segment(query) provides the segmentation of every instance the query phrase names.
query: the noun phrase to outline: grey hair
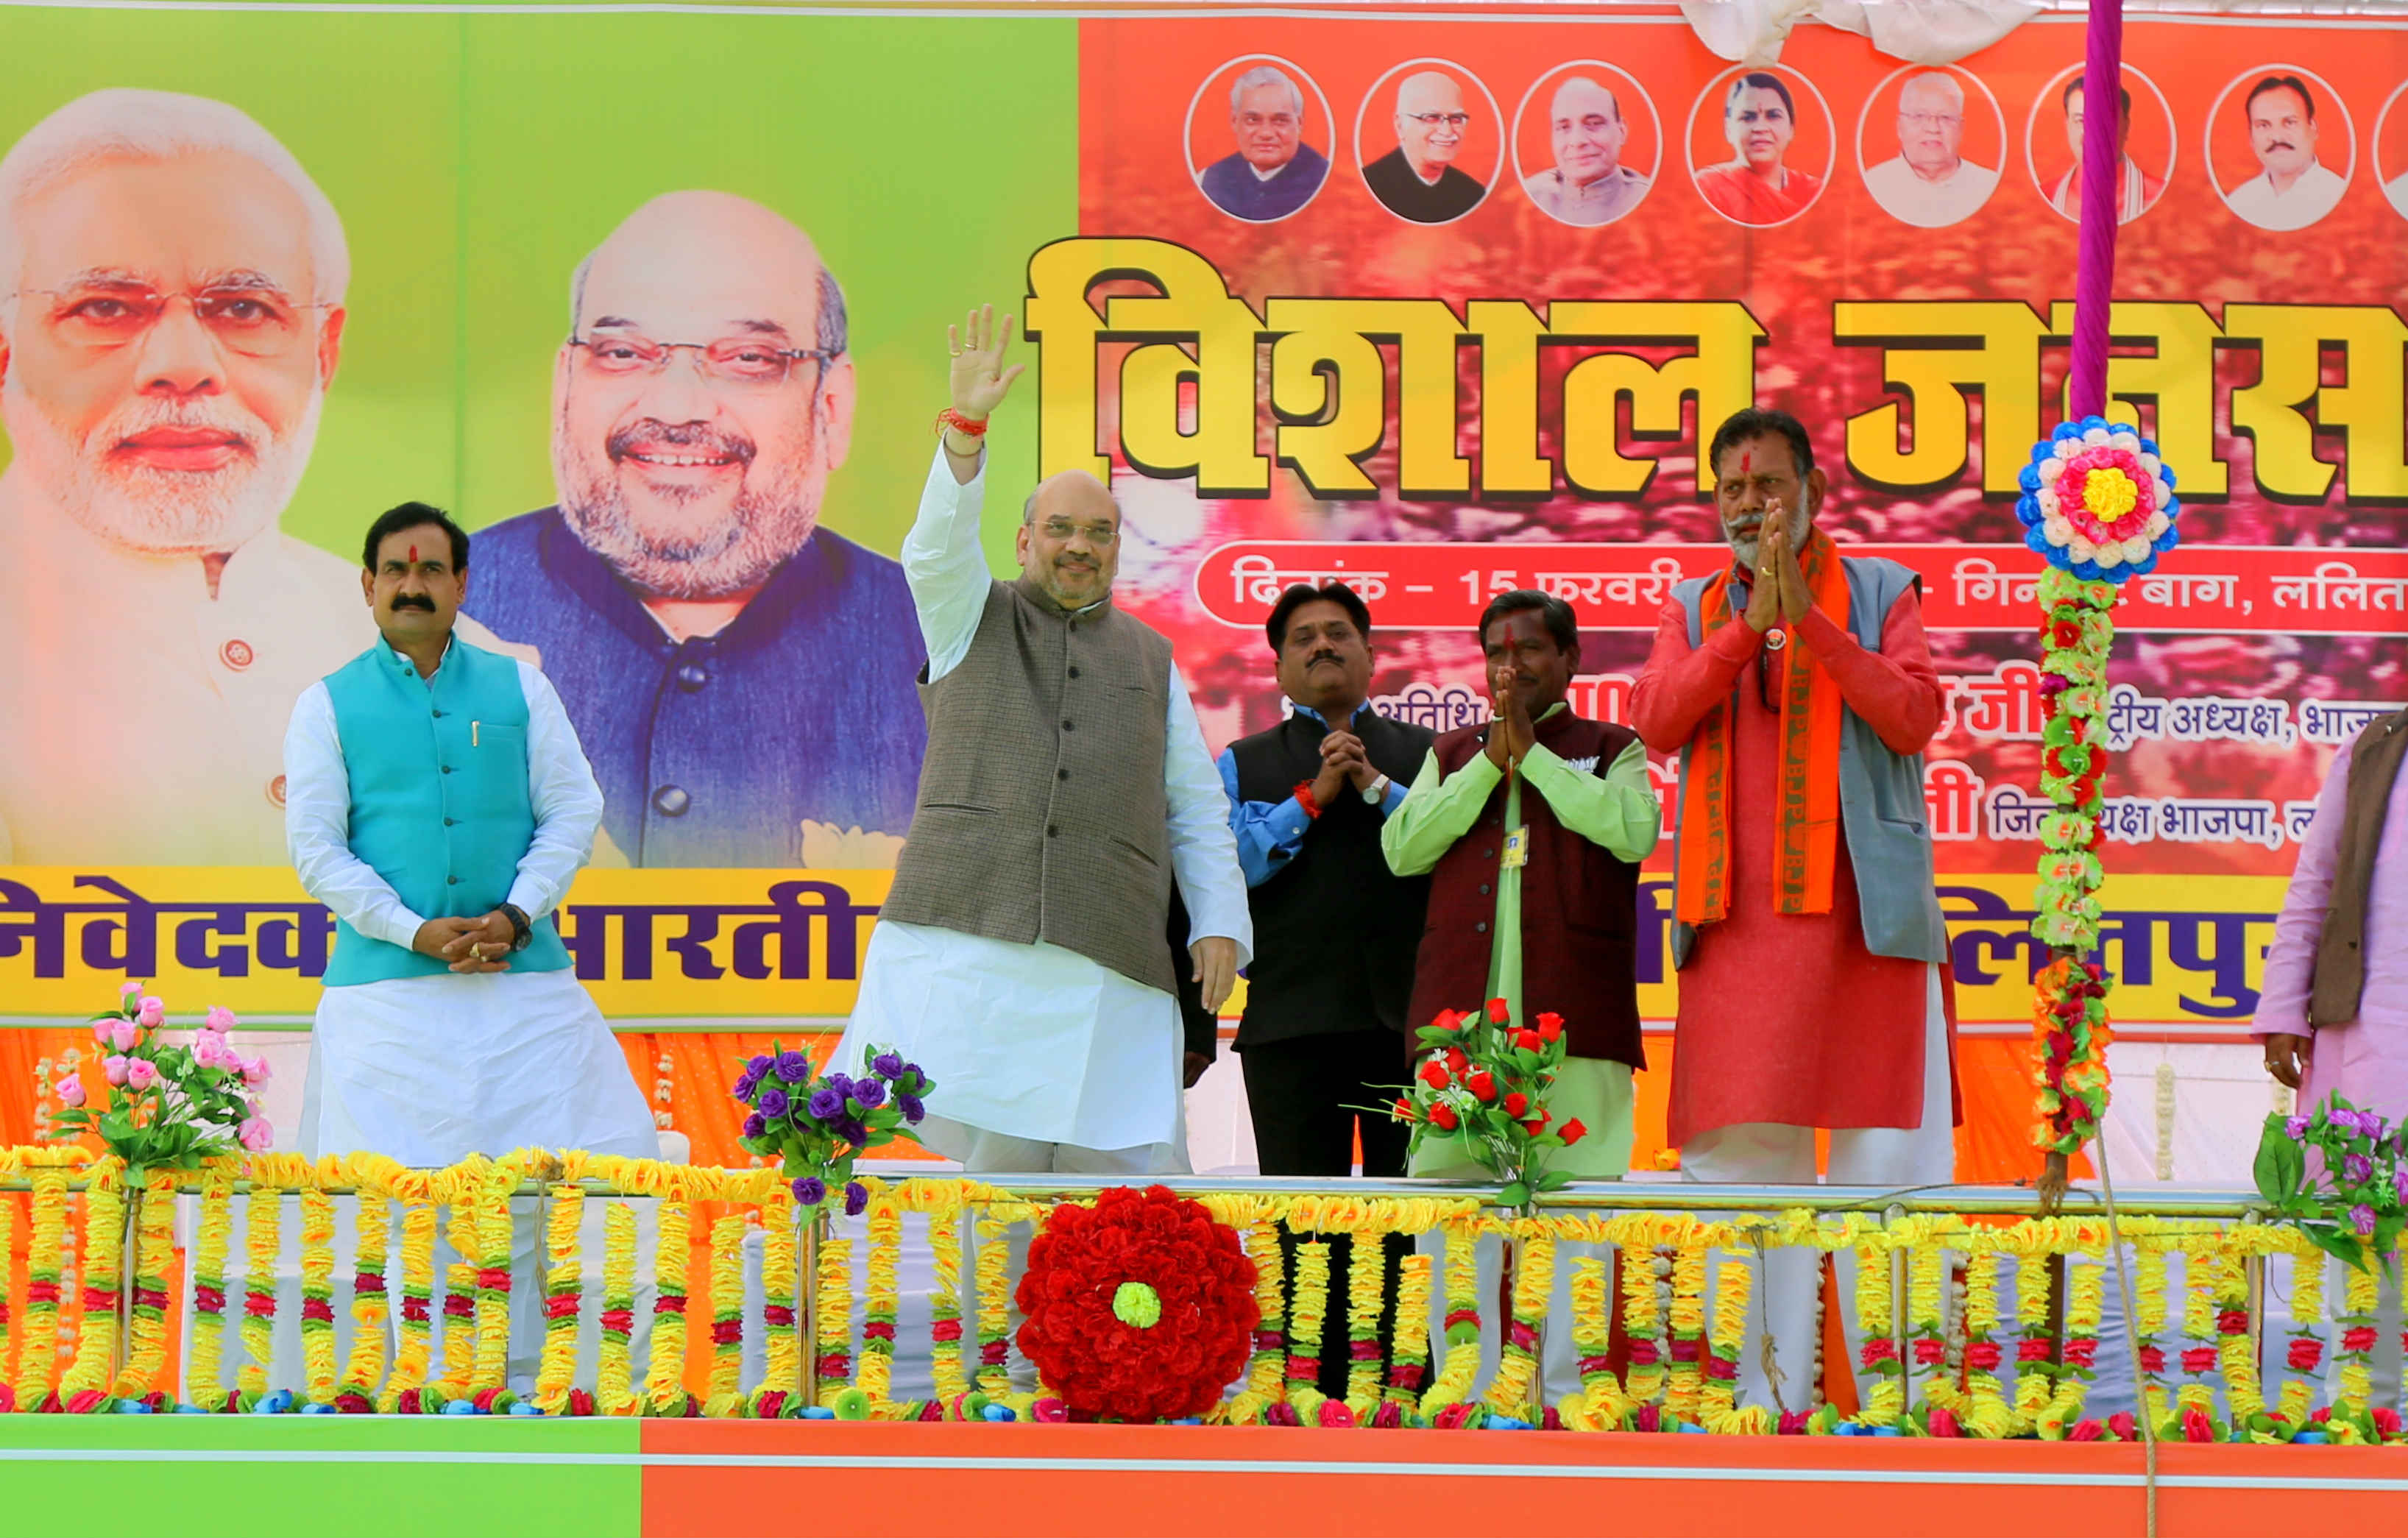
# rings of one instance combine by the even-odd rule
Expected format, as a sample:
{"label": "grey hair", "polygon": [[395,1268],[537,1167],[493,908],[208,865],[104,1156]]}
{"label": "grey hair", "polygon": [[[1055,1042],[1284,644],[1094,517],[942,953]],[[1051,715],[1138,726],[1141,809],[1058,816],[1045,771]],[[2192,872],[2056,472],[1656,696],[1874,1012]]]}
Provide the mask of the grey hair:
{"label": "grey hair", "polygon": [[339,307],[347,292],[351,262],[337,210],[289,150],[251,117],[225,102],[194,95],[140,89],[112,88],[88,93],[58,108],[23,135],[0,160],[0,273],[13,289],[22,266],[24,245],[19,223],[22,209],[35,198],[76,176],[108,162],[161,163],[208,153],[237,154],[261,165],[300,197],[307,215],[315,303]]}
{"label": "grey hair", "polygon": [[1232,85],[1230,98],[1233,114],[1240,109],[1241,98],[1245,92],[1264,86],[1276,84],[1285,88],[1292,98],[1295,112],[1300,121],[1304,114],[1305,108],[1300,90],[1296,81],[1283,70],[1268,65],[1259,65],[1240,75]]}
{"label": "grey hair", "polygon": [[1966,97],[1963,86],[1953,75],[1942,70],[1931,70],[1914,74],[1904,82],[1904,88],[1918,85],[1935,85],[1943,88],[1960,112],[1965,105]]}
{"label": "grey hair", "polygon": [[[849,345],[849,324],[846,302],[840,284],[823,261],[818,269],[816,287],[815,345],[838,355],[847,352]],[[570,338],[575,338],[580,325],[584,289],[598,250],[585,255],[572,272]]]}
{"label": "grey hair", "polygon": [[[1024,502],[1023,520],[1024,526],[1034,527],[1037,501],[1043,485],[1041,482],[1038,487],[1032,489]],[[1106,486],[1107,493],[1114,509],[1116,525],[1125,523],[1125,515],[1117,492]]]}

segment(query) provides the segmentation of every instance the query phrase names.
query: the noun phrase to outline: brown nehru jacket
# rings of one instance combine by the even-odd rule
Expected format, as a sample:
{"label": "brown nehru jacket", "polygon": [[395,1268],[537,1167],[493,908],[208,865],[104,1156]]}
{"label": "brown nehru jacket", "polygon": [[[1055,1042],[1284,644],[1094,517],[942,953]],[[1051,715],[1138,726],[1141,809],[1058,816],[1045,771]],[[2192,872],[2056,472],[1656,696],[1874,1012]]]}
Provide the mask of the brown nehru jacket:
{"label": "brown nehru jacket", "polygon": [[1021,943],[1051,941],[1144,985],[1169,993],[1175,984],[1165,937],[1171,879],[1164,779],[1171,648],[1165,637],[1106,601],[1068,613],[1025,577],[991,585],[971,648],[956,668],[920,688],[930,728],[914,817],[882,917]]}

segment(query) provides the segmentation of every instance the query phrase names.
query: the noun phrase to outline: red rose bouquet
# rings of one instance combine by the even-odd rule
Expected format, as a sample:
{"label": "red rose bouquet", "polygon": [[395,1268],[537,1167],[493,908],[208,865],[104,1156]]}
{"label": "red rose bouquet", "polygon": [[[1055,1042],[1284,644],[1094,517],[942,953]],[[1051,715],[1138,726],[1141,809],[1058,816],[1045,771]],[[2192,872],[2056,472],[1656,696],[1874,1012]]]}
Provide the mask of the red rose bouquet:
{"label": "red rose bouquet", "polygon": [[1214,1222],[1202,1205],[1159,1186],[1106,1188],[1093,1207],[1067,1203],[1054,1208],[1033,1243],[1014,1300],[1025,1317],[1016,1339],[1049,1390],[1080,1417],[1150,1421],[1202,1415],[1244,1370],[1260,1313],[1255,1295],[1256,1267],[1243,1253],[1234,1229]]}
{"label": "red rose bouquet", "polygon": [[1577,1119],[1555,1124],[1547,1102],[1567,1050],[1563,1019],[1541,1012],[1527,1026],[1515,1024],[1508,1001],[1495,998],[1476,1013],[1443,1012],[1417,1033],[1426,1054],[1407,1092],[1389,1108],[1392,1118],[1412,1124],[1411,1150],[1416,1153],[1426,1139],[1459,1140],[1465,1155],[1491,1173],[1503,1188],[1500,1199],[1509,1206],[1526,1207],[1537,1193],[1561,1188],[1573,1178],[1567,1172],[1549,1172],[1545,1167],[1552,1154],[1579,1141],[1587,1131]]}

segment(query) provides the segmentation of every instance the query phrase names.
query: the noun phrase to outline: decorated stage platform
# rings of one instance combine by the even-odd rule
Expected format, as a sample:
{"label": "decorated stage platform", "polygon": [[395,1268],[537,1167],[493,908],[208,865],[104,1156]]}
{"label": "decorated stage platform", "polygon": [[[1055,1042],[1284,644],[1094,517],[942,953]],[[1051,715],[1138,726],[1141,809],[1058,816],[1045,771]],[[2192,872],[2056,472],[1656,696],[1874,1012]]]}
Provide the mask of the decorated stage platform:
{"label": "decorated stage platform", "polygon": [[[1669,1534],[1856,1535],[1874,1531],[1947,1531],[1952,1538],[2143,1532],[2143,1451],[2139,1445],[1603,1434],[1598,1436],[1234,1428],[359,1417],[6,1417],[0,1423],[10,1531],[147,1538],[169,1531],[194,1538],[489,1532],[581,1538],[781,1538],[856,1526],[938,1535],[1254,1535],[1311,1531],[1371,1538],[1427,1530],[1435,1510],[1466,1532],[1592,1532],[1610,1510],[1614,1530]],[[2158,1530],[2190,1538],[2367,1528],[2408,1494],[2408,1467],[2392,1448],[2168,1445],[2158,1450]],[[156,1503],[95,1500],[119,1476],[157,1480],[171,1465],[177,1494],[172,1522]]]}

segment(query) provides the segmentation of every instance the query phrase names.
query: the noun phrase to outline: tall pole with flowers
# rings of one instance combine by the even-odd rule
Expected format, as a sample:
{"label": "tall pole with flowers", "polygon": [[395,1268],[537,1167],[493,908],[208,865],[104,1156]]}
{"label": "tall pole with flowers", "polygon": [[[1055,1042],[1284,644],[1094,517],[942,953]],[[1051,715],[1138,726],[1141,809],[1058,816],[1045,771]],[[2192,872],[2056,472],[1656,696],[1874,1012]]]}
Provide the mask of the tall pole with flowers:
{"label": "tall pole with flowers", "polygon": [[2112,981],[2096,959],[2101,920],[2103,777],[2108,758],[2107,666],[2122,583],[2154,569],[2160,553],[2178,543],[2174,476],[2152,440],[2105,416],[2114,266],[2124,182],[2106,169],[2120,164],[2121,0],[2099,0],[2088,9],[2086,95],[2072,354],[2066,421],[2034,450],[2021,475],[2017,511],[2028,546],[2050,563],[2039,585],[2044,701],[2041,791],[2054,805],[2043,824],[2033,932],[2051,955],[2036,980],[2034,1006],[2035,1143],[2048,1156],[2040,1189],[2043,1212],[2054,1212],[2066,1192],[2071,1157],[2097,1136],[2109,1097],[2107,996]]}

